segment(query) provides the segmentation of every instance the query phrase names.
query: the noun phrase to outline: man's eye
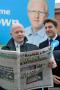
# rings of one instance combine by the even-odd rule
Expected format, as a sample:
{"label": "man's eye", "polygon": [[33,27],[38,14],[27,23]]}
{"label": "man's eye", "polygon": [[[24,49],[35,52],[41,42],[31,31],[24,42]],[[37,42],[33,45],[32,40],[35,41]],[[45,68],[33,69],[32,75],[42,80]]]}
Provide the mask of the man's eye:
{"label": "man's eye", "polygon": [[20,32],[15,32],[17,34]]}

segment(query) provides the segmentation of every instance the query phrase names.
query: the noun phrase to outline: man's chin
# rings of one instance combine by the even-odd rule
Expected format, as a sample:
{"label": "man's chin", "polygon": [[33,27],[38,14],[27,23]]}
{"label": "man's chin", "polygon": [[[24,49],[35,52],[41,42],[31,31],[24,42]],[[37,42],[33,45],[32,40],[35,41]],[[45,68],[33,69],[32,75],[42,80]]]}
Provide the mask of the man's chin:
{"label": "man's chin", "polygon": [[49,38],[52,38],[52,36],[48,35]]}
{"label": "man's chin", "polygon": [[39,25],[35,26],[35,29],[38,30],[42,28],[42,25]]}
{"label": "man's chin", "polygon": [[39,29],[39,26],[34,26],[35,29]]}
{"label": "man's chin", "polygon": [[20,41],[21,40],[17,41],[18,44],[19,42],[19,44],[24,42],[22,40]]}

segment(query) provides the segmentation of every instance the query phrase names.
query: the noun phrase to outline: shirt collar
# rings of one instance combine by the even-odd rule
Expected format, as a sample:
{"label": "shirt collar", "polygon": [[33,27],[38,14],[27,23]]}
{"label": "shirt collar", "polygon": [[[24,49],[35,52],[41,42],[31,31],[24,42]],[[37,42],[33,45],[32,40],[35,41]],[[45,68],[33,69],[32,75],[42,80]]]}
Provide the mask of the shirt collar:
{"label": "shirt collar", "polygon": [[13,43],[15,43],[15,47],[20,47],[20,44],[16,42]]}
{"label": "shirt collar", "polygon": [[31,26],[28,34],[28,36],[35,34],[40,35],[41,32],[42,34],[45,28],[43,27],[45,26],[41,27],[37,32],[34,32],[32,27]]}
{"label": "shirt collar", "polygon": [[[51,39],[53,40],[55,40],[57,37],[57,33],[54,38]],[[49,39],[50,41],[50,38],[48,38]]]}
{"label": "shirt collar", "polygon": [[57,37],[57,33],[53,39],[54,41]]}

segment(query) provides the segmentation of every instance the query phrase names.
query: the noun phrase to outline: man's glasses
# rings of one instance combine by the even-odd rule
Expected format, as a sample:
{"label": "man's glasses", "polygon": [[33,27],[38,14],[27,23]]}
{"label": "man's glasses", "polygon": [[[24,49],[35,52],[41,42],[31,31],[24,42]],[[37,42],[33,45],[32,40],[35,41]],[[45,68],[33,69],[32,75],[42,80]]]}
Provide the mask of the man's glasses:
{"label": "man's glasses", "polygon": [[32,10],[28,10],[28,12],[33,13],[45,14],[46,14],[48,13],[44,11],[40,11]]}

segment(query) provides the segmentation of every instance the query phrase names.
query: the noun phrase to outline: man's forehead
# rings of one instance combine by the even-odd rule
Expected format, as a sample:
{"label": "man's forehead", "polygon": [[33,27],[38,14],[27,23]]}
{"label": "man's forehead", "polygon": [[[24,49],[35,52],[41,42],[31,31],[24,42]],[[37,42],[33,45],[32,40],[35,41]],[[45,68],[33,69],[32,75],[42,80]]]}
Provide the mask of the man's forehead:
{"label": "man's forehead", "polygon": [[45,26],[54,25],[52,22],[49,22],[45,24]]}
{"label": "man's forehead", "polygon": [[36,8],[33,6],[39,6],[37,7],[41,6],[42,8],[42,4],[44,7],[44,0],[31,0],[33,1],[30,0],[28,6],[29,8],[33,8],[31,7]]}
{"label": "man's forehead", "polygon": [[26,32],[22,29],[18,27],[12,30],[13,33],[17,33],[22,32],[22,33]]}
{"label": "man's forehead", "polygon": [[30,8],[27,10],[31,10],[34,11],[32,10],[40,11],[44,11],[45,9],[43,5],[39,6],[41,5],[34,5],[36,6],[32,5],[34,6]]}

